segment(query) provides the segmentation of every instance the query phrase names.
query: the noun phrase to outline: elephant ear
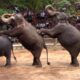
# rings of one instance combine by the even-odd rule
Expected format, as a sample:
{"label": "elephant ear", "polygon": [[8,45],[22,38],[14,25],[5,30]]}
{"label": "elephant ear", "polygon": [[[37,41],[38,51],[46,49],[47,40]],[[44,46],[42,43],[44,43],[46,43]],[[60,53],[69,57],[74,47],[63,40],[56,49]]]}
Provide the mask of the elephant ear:
{"label": "elephant ear", "polygon": [[57,19],[60,20],[68,20],[69,16],[65,13],[64,12],[60,12],[57,16]]}
{"label": "elephant ear", "polygon": [[1,20],[6,23],[8,23],[10,21],[12,14],[6,13],[7,14],[3,14],[1,17]]}

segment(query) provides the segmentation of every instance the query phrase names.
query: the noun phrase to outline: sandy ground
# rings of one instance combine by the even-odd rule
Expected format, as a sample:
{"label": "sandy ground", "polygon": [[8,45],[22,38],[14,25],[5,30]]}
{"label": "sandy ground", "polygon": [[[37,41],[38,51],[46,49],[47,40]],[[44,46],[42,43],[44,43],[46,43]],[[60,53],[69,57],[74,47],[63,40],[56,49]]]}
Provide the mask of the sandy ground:
{"label": "sandy ground", "polygon": [[[50,49],[49,52],[49,60],[51,63],[51,65],[50,66],[46,64],[46,53],[44,49],[41,56],[42,65],[44,66],[42,68],[38,68],[34,67],[31,65],[32,63],[33,58],[31,54],[31,53],[26,50],[15,50],[14,53],[15,51],[15,55],[17,58],[17,64],[13,58],[13,55],[11,60],[12,62],[12,66],[10,67],[3,67],[3,66],[5,63],[5,59],[4,57],[0,57],[0,80],[80,80],[80,67],[72,67],[70,64],[70,56],[67,51],[63,50],[59,50],[55,51]],[[79,54],[78,58],[79,64],[80,62],[80,56]]]}

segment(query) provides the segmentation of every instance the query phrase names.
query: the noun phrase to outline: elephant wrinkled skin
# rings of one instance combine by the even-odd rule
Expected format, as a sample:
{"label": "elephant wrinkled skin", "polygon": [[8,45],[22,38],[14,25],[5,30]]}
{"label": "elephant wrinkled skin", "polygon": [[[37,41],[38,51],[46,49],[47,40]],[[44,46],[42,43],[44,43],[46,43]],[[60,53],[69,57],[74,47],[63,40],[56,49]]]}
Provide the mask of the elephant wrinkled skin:
{"label": "elephant wrinkled skin", "polygon": [[[7,57],[6,58],[6,62],[5,66],[7,66],[11,65],[11,54],[12,52],[14,56],[12,43],[11,41],[8,37],[3,35],[4,36],[0,36],[0,57],[3,56]],[[15,59],[15,56],[14,57]]]}
{"label": "elephant wrinkled skin", "polygon": [[40,56],[43,48],[45,48],[47,51],[47,47],[46,47],[43,39],[37,32],[36,28],[34,27],[24,19],[24,17],[19,13],[17,14],[12,14],[8,20],[7,18],[5,22],[4,15],[2,17],[2,21],[7,23],[10,24],[11,24],[15,27],[11,30],[8,30],[0,32],[0,34],[3,34],[8,35],[14,37],[16,37],[22,45],[32,53],[34,59],[33,60],[33,64],[31,65],[38,66],[42,66],[40,59]]}
{"label": "elephant wrinkled skin", "polygon": [[80,51],[80,32],[73,26],[67,22],[61,22],[63,23],[59,22],[54,28],[50,29],[42,29],[38,32],[41,34],[44,34],[45,36],[45,34],[53,38],[57,38],[58,40],[65,49],[70,53],[71,57],[71,64],[74,66],[79,66],[79,64],[77,58],[78,55]]}

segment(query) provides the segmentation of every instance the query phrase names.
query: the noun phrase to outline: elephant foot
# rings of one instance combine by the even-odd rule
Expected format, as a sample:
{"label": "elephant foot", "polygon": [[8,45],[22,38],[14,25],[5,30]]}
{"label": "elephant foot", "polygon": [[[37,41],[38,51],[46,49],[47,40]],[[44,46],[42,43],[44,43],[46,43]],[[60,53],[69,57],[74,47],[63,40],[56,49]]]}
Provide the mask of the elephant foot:
{"label": "elephant foot", "polygon": [[72,66],[76,67],[80,66],[79,65],[77,58],[72,57],[71,64]]}
{"label": "elephant foot", "polygon": [[74,62],[74,64],[72,61],[71,65],[75,67],[79,67],[79,63],[78,62]]}
{"label": "elephant foot", "polygon": [[32,65],[38,67],[42,67],[42,66],[41,62],[39,58],[34,58],[33,63]]}
{"label": "elephant foot", "polygon": [[33,62],[32,66],[41,67],[42,67],[42,66],[41,62]]}
{"label": "elephant foot", "polygon": [[42,64],[32,64],[32,66],[38,67],[42,67]]}
{"label": "elephant foot", "polygon": [[7,63],[6,62],[5,67],[10,67],[11,65],[11,63]]}

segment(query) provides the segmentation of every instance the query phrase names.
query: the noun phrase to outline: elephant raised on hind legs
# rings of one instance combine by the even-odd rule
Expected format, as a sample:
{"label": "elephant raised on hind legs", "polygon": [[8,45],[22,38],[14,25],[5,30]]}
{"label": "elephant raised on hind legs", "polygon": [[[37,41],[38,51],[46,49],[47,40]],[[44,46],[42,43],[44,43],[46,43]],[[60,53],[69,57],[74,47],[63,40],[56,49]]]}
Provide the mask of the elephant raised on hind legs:
{"label": "elephant raised on hind legs", "polygon": [[50,16],[56,16],[57,21],[58,21],[57,25],[50,29],[42,29],[38,32],[40,33],[38,34],[45,35],[45,34],[53,38],[57,38],[58,40],[61,44],[69,53],[71,57],[71,65],[75,66],[79,66],[79,65],[77,58],[78,54],[79,56],[80,48],[80,31],[78,30],[72,25],[68,22],[68,16],[63,12],[57,12],[55,11],[54,13],[54,10],[49,8],[50,7],[52,8],[52,6],[49,6],[48,5],[46,9]]}
{"label": "elephant raised on hind legs", "polygon": [[41,53],[43,48],[45,48],[47,52],[47,48],[42,37],[38,34],[36,28],[34,27],[24,19],[24,17],[19,13],[17,14],[6,14],[2,15],[1,20],[2,18],[2,21],[8,24],[10,24],[14,26],[13,29],[0,32],[0,34],[4,34],[9,36],[16,37],[22,45],[32,53],[33,57],[33,64],[31,65],[38,66],[42,66],[40,59]]}
{"label": "elephant raised on hind legs", "polygon": [[71,64],[74,66],[79,66],[79,64],[77,58],[78,55],[80,51],[80,34],[79,30],[78,30],[70,24],[68,22],[64,23],[66,22],[60,22],[62,23],[58,23],[54,28],[48,29],[41,29],[39,32],[39,34],[44,35],[42,34],[46,35],[45,34],[53,38],[57,38],[58,40],[65,49],[70,53],[71,57]]}

